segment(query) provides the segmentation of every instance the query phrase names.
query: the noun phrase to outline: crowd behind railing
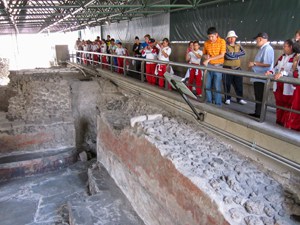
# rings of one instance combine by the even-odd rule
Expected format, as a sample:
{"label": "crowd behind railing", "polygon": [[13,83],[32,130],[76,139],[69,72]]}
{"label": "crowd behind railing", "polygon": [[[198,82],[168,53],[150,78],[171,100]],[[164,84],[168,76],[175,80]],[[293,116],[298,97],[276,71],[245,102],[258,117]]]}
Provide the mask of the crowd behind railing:
{"label": "crowd behind railing", "polygon": [[[241,62],[240,58],[246,54],[242,46],[236,42],[238,37],[235,31],[229,31],[225,39],[220,37],[215,27],[210,27],[207,31],[208,40],[204,42],[204,46],[201,51],[199,41],[191,41],[188,45],[185,55],[185,60],[192,66],[187,71],[182,80],[187,86],[200,99],[204,96],[206,102],[220,106],[222,105],[222,84],[224,91],[224,102],[227,106],[231,104],[231,97],[230,90],[233,85],[236,94],[234,96],[239,104],[244,105],[248,103],[243,99],[243,75],[237,75],[241,72]],[[256,74],[264,75],[270,79],[261,79],[254,76],[249,80],[253,82],[255,101],[255,109],[254,113],[249,114],[251,117],[258,118],[263,122],[266,108],[266,98],[271,79],[276,80],[273,84],[273,89],[276,105],[276,123],[289,129],[300,131],[300,85],[296,85],[286,81],[283,77],[292,78],[299,78],[300,62],[300,29],[293,39],[286,40],[283,45],[283,54],[274,62],[274,50],[270,44],[268,34],[264,32],[259,33],[254,37],[258,50],[254,59],[248,63],[248,68]],[[152,85],[157,85],[161,88],[166,87],[171,90],[172,89],[170,85],[165,84],[164,75],[166,71],[173,73],[170,65],[169,58],[172,52],[168,38],[164,38],[161,42],[154,40],[148,33],[144,37],[145,42],[140,42],[139,37],[135,37],[135,42],[132,48],[133,55],[136,60],[131,60],[136,72],[140,73],[141,75],[146,74],[146,81]],[[112,38],[108,35],[106,40],[99,37],[94,41],[86,41],[78,39],[75,45],[77,63],[87,64],[101,64],[103,68],[114,70],[121,74],[125,73],[129,71],[130,61],[121,56],[129,56],[129,51],[121,42]],[[147,60],[144,67],[142,58]],[[202,67],[208,68],[204,70],[198,67]],[[112,58],[105,54],[113,55]],[[201,92],[205,89],[205,93]],[[204,76],[203,71],[206,71]]]}

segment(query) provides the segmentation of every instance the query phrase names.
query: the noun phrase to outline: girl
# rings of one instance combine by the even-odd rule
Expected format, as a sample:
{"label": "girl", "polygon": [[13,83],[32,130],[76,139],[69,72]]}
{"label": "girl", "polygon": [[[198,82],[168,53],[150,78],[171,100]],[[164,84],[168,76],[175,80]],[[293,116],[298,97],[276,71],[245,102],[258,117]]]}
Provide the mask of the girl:
{"label": "girl", "polygon": [[[156,46],[159,51],[158,56],[158,60],[164,61],[167,62],[169,61],[169,57],[171,53],[171,49],[169,46],[169,42],[168,38],[164,38],[162,44],[159,44],[159,42]],[[158,83],[159,87],[163,88],[164,86],[164,73],[166,72],[167,68],[167,64],[157,64],[155,74],[159,76]],[[171,87],[169,84],[169,89],[171,89]]]}

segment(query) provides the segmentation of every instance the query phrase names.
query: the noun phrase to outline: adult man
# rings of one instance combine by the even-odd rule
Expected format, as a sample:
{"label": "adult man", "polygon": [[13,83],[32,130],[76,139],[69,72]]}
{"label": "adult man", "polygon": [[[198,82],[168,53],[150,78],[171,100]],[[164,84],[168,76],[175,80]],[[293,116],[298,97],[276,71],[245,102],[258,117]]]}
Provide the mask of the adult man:
{"label": "adult man", "polygon": [[[215,27],[210,27],[207,31],[208,39],[204,44],[203,54],[205,55],[205,59],[202,63],[206,66],[215,67],[222,67],[224,62],[224,57],[226,50],[226,43],[224,39],[220,38],[217,31]],[[213,82],[215,94],[213,95],[215,96],[214,103],[219,106],[222,105],[221,87],[222,79],[222,73],[213,71],[209,71],[207,74],[206,87],[206,101],[209,103],[213,103],[213,98],[211,88],[212,88],[212,84]]]}
{"label": "adult man", "polygon": [[[236,35],[235,31],[229,31],[227,35],[226,40],[227,41],[225,59],[223,67],[224,68],[235,70],[241,70],[240,66],[241,64],[240,57],[244,56],[245,52],[242,47],[238,44],[236,44],[236,40],[238,36]],[[229,105],[231,100],[231,96],[229,95],[231,87],[231,83],[232,84],[235,90],[237,96],[241,96],[237,98],[237,102],[243,105],[248,103],[242,99],[241,98],[243,95],[243,77],[241,76],[227,74],[223,74],[223,78],[225,97],[225,104]]]}
{"label": "adult man", "polygon": [[[267,33],[263,32],[262,32],[257,34],[258,35],[254,38],[256,41],[256,46],[260,48],[258,52],[255,57],[254,61],[250,62],[249,63],[249,68],[251,68],[253,72],[261,74],[265,74],[265,73],[273,68],[274,60],[274,51],[270,44],[268,40],[269,38]],[[261,103],[263,98],[263,94],[264,90],[265,80],[263,80],[255,78],[251,78],[250,81],[253,82],[255,99],[258,103],[255,104],[255,112],[248,115],[258,118],[259,118],[261,113]]]}

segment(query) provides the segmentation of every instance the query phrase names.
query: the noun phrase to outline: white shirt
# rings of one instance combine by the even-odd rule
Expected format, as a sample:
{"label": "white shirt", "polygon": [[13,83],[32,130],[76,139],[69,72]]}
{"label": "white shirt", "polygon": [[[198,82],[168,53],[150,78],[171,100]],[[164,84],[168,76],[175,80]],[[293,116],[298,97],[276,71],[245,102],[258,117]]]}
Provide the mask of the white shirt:
{"label": "white shirt", "polygon": [[104,42],[102,45],[101,43],[100,50],[101,48],[101,53],[107,53],[107,46]]}
{"label": "white shirt", "polygon": [[115,52],[117,56],[118,55],[122,56],[126,55],[125,49],[123,47],[121,48],[116,48]]}
{"label": "white shirt", "polygon": [[[158,44],[156,46],[159,50],[158,56],[158,60],[165,61],[169,61],[169,57],[171,53],[172,51],[170,47],[169,46],[165,47],[163,47]],[[168,56],[168,57],[165,57],[162,53],[163,50]]]}
{"label": "white shirt", "polygon": [[[280,72],[283,76],[286,76],[293,77],[292,64],[293,66],[293,59],[295,55],[293,52],[292,54],[288,55],[284,54],[281,56],[279,58],[275,66],[271,71],[275,74]],[[293,94],[295,88],[292,84],[284,83],[283,92],[284,95],[293,95]],[[273,91],[275,92],[277,88],[277,82],[274,82],[273,87]]]}
{"label": "white shirt", "polygon": [[[157,58],[157,51],[154,50],[156,49],[147,49],[142,51],[142,56],[145,57],[147,58],[145,59],[149,59],[156,60]],[[147,64],[152,64],[152,62],[147,62]]]}
{"label": "white shirt", "polygon": [[92,51],[96,52],[99,48],[100,47],[96,44],[93,44],[91,47]]}
{"label": "white shirt", "polygon": [[[194,64],[200,65],[201,59],[202,58],[198,58],[194,53],[194,51],[189,52],[188,54],[190,58],[190,59],[189,63]],[[197,50],[196,53],[201,55],[202,57],[203,53],[201,50],[200,50]]]}

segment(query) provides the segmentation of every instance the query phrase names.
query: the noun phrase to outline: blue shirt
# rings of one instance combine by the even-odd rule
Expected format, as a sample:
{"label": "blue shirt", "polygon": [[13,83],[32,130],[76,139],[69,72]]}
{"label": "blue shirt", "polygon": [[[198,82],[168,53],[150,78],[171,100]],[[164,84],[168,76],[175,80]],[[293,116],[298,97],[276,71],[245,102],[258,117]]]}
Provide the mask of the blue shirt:
{"label": "blue shirt", "polygon": [[[255,62],[259,62],[264,64],[268,64],[271,66],[267,67],[253,66],[252,68],[253,72],[258,73],[263,75],[264,74],[268,71],[272,69],[274,64],[274,51],[269,42],[267,42],[261,47],[256,55],[254,60]],[[253,82],[265,82],[267,81],[255,78],[251,78],[250,81]]]}
{"label": "blue shirt", "polygon": [[[142,48],[140,49],[143,49],[148,46],[148,43],[144,42],[142,43],[141,44]],[[147,58],[145,56],[143,57],[142,55],[142,58]]]}
{"label": "blue shirt", "polygon": [[142,44],[141,42],[142,48],[148,47],[147,46],[149,45],[145,42],[143,42]]}

